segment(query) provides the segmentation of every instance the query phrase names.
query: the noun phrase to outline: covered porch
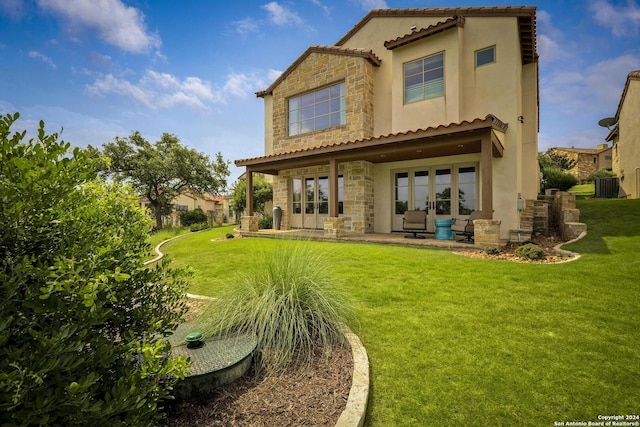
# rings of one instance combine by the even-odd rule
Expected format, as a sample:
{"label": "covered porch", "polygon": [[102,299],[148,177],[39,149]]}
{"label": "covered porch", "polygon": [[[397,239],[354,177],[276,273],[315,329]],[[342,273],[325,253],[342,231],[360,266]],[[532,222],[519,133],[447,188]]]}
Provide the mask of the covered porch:
{"label": "covered porch", "polygon": [[[493,220],[493,159],[503,155],[507,125],[492,115],[488,115],[483,119],[478,119],[412,131],[398,133],[352,141],[331,143],[317,147],[267,155],[260,157],[235,161],[236,166],[246,166],[247,209],[242,220],[242,232],[258,232],[257,219],[253,211],[253,173],[269,174],[282,177],[288,171],[297,169],[322,166],[328,171],[328,216],[324,218],[323,231],[328,238],[353,237],[360,234],[372,234],[373,230],[345,230],[343,218],[339,214],[338,186],[339,165],[359,162],[373,165],[387,163],[439,158],[472,154],[479,154],[480,191],[477,209],[483,212],[483,220]],[[282,206],[284,210],[291,206]],[[286,200],[290,203],[288,194]]]}

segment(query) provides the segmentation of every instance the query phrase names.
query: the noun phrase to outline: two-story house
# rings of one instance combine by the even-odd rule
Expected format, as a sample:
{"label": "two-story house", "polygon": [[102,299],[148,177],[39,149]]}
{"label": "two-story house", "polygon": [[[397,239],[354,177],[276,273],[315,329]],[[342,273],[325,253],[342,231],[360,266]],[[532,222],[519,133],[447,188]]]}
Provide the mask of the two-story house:
{"label": "two-story house", "polygon": [[588,177],[599,170],[607,168],[612,168],[612,147],[605,143],[603,144],[598,144],[595,149],[588,148],[564,147],[554,147],[548,150],[548,152],[554,153],[575,161],[575,165],[570,169],[567,172],[579,179],[581,183],[586,182]]}
{"label": "two-story house", "polygon": [[[246,166],[248,185],[254,172],[270,174],[274,176],[274,204],[283,208],[282,227],[320,229],[331,235],[347,235],[351,233],[388,233],[402,230],[402,219],[406,210],[426,210],[429,230],[433,231],[435,219],[466,218],[473,210],[481,210],[484,218],[500,224],[499,234],[506,240],[510,229],[518,229],[518,198],[535,199],[539,188],[538,151],[538,74],[535,7],[456,8],[372,10],[333,46],[311,46],[266,89],[256,94],[265,101],[265,156],[234,161],[237,166]],[[257,228],[250,210],[242,229]]]}
{"label": "two-story house", "polygon": [[613,159],[612,170],[618,175],[621,196],[632,198],[640,198],[640,69],[628,74],[627,78],[615,116],[616,125],[605,140],[612,142]]}

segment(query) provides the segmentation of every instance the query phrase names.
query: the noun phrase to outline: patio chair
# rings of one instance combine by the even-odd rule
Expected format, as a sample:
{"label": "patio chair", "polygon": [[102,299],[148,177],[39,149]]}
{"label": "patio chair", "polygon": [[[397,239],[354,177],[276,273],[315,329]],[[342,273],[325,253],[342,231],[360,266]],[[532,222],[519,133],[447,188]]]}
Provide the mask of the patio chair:
{"label": "patio chair", "polygon": [[463,236],[463,238],[457,241],[461,242],[465,242],[474,243],[474,225],[473,220],[482,218],[482,211],[473,211],[466,220],[456,220],[451,228],[454,232]]}
{"label": "patio chair", "polygon": [[406,232],[413,233],[413,236],[409,235],[403,236],[406,238],[414,237],[412,238],[425,238],[425,236],[418,236],[418,233],[427,233],[427,215],[426,211],[420,210],[412,210],[410,211],[405,211],[403,219],[403,230]]}

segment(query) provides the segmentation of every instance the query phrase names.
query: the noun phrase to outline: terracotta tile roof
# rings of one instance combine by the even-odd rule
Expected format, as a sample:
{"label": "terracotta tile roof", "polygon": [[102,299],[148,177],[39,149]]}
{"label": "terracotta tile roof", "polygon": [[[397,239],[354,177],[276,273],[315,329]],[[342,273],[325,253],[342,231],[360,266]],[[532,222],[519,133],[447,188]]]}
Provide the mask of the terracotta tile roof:
{"label": "terracotta tile roof", "polygon": [[495,116],[490,114],[483,119],[479,118],[469,121],[465,120],[459,123],[453,123],[403,132],[396,133],[342,142],[338,142],[324,145],[257,157],[235,160],[236,166],[245,166],[255,161],[259,161],[278,160],[284,158],[315,154],[321,152],[336,151],[347,150],[351,148],[359,148],[367,146],[374,146],[378,144],[392,142],[396,139],[408,139],[433,136],[444,134],[450,134],[465,130],[470,130],[490,127],[505,132],[509,126]]}
{"label": "terracotta tile roof", "polygon": [[412,33],[399,37],[393,40],[387,41],[383,44],[387,49],[391,50],[428,37],[456,27],[463,27],[466,19],[462,17],[455,16],[446,20],[422,29],[412,31]]}
{"label": "terracotta tile roof", "polygon": [[561,147],[554,147],[549,150],[563,151],[564,152],[580,154],[599,154],[612,148],[608,146],[600,149],[594,148],[582,148],[578,147],[578,148],[573,147],[569,148]]}
{"label": "terracotta tile roof", "polygon": [[536,6],[519,6],[515,7],[475,7],[441,8],[399,9],[382,9],[372,10],[345,35],[335,45],[342,46],[365,25],[372,19],[378,17],[451,17],[455,16],[474,17],[487,17],[498,16],[517,17],[520,33],[520,40],[522,56],[522,62],[525,64],[537,61],[536,40]]}
{"label": "terracotta tile roof", "polygon": [[379,66],[382,60],[374,54],[372,50],[361,49],[340,47],[341,46],[311,46],[278,77],[268,88],[263,91],[256,92],[256,97],[263,97],[266,95],[271,94],[274,89],[311,54],[314,53],[353,56],[364,58],[375,66]]}

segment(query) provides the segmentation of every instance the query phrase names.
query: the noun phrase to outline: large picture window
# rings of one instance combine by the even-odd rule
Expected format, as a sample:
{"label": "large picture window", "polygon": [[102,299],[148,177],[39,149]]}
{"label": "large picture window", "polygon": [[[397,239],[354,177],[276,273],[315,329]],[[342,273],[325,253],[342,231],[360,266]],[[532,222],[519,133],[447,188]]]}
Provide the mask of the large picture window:
{"label": "large picture window", "polygon": [[337,84],[299,96],[288,99],[288,135],[293,136],[346,124],[346,106],[345,85],[343,81],[342,83]]}
{"label": "large picture window", "polygon": [[444,52],[418,60],[404,64],[404,72],[405,104],[442,96],[444,95]]}

